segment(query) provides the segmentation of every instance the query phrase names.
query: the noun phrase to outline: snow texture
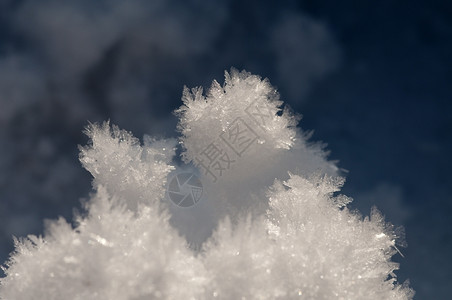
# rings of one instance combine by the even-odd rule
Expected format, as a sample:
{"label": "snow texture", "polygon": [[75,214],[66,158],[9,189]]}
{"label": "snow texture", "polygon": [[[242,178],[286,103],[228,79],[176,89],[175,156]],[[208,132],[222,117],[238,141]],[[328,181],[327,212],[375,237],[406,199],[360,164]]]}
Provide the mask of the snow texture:
{"label": "snow texture", "polygon": [[[88,146],[80,148],[80,161],[93,176],[94,195],[84,204],[85,212],[75,214],[74,225],[62,219],[48,222],[45,237],[30,236],[15,240],[16,249],[4,268],[7,276],[0,281],[0,299],[274,299],[411,299],[414,293],[407,283],[398,284],[394,272],[399,266],[390,259],[398,251],[397,244],[400,236],[375,208],[367,218],[348,210],[347,205],[353,200],[338,193],[344,182],[333,162],[327,162],[321,145],[308,143],[306,134],[295,127],[298,119],[286,109],[282,110],[278,95],[269,82],[249,73],[232,70],[222,87],[215,80],[207,96],[202,96],[202,89],[184,90],[184,104],[176,113],[180,118],[181,143],[184,149],[182,159],[197,166],[207,197],[187,210],[173,207],[164,197],[167,178],[175,171],[187,168],[172,162],[176,141],[146,138],[143,145],[130,133],[109,124],[90,125],[86,131],[92,142]],[[212,226],[200,236],[185,228],[195,223]]]}
{"label": "snow texture", "polygon": [[[113,0],[83,1],[61,0],[22,1],[0,0],[0,155],[0,182],[0,261],[4,261],[12,248],[11,235],[21,236],[42,231],[41,220],[62,215],[69,219],[73,206],[78,206],[78,199],[86,195],[90,188],[90,180],[75,158],[77,154],[76,144],[86,143],[81,131],[87,120],[98,123],[108,118],[115,124],[132,131],[137,136],[147,134],[172,136],[178,120],[170,112],[179,105],[180,88],[183,84],[208,83],[224,66],[239,65],[271,76],[289,101],[289,95],[303,96],[334,70],[340,52],[338,44],[326,23],[286,7],[269,8],[253,2],[240,4],[246,13],[237,15],[235,9],[236,1],[162,0],[132,0],[126,1]],[[254,14],[252,27],[236,18],[245,19]],[[294,88],[292,78],[300,78]],[[290,49],[290,56],[285,53],[286,44]],[[271,14],[262,14],[261,9],[268,10]],[[251,48],[236,47],[245,44]],[[257,41],[248,43],[251,37]],[[291,11],[290,18],[285,11]],[[286,22],[286,17],[294,21]]]}

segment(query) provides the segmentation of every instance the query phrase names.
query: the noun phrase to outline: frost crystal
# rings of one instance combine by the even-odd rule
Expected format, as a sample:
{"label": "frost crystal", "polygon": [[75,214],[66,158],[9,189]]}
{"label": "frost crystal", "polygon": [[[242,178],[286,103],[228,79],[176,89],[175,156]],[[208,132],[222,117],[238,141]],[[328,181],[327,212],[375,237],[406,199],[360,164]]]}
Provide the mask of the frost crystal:
{"label": "frost crystal", "polygon": [[16,250],[4,267],[6,277],[0,280],[0,299],[274,299],[411,299],[414,293],[407,284],[398,285],[394,272],[399,266],[390,259],[397,251],[396,241],[399,237],[375,208],[366,219],[346,208],[351,198],[337,194],[344,181],[338,174],[335,164],[326,160],[321,145],[308,143],[306,134],[296,127],[298,119],[287,110],[282,110],[278,95],[268,81],[248,73],[232,70],[222,87],[215,80],[207,95],[202,95],[202,89],[184,90],[184,105],[175,112],[180,118],[181,143],[184,149],[183,159],[197,166],[207,197],[191,208],[178,209],[165,200],[165,185],[171,171],[182,166],[171,166],[176,140],[155,140],[146,136],[143,145],[129,133],[107,123],[89,126],[86,132],[91,140],[90,145],[81,148],[80,161],[93,176],[94,195],[84,205],[85,213],[76,215],[73,226],[62,219],[48,223],[45,237],[30,236],[16,241]]}

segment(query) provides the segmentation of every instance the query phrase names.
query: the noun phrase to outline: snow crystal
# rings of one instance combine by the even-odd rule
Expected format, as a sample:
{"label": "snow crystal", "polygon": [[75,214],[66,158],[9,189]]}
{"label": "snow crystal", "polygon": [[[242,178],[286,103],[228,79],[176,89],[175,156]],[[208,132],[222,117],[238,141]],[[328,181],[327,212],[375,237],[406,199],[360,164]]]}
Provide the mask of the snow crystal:
{"label": "snow crystal", "polygon": [[[333,162],[327,161],[321,146],[307,142],[307,135],[295,127],[298,119],[286,109],[281,109],[282,102],[269,82],[249,73],[232,70],[222,87],[215,80],[206,97],[200,88],[184,91],[184,104],[176,113],[180,118],[181,143],[184,149],[183,159],[196,165],[207,197],[192,207],[177,210],[164,199],[166,181],[173,171],[183,167],[172,165],[176,141],[145,137],[143,145],[130,133],[109,124],[90,125],[86,131],[91,140],[90,145],[80,148],[80,161],[93,176],[94,195],[85,204],[85,213],[77,214],[72,225],[61,219],[47,223],[47,234],[43,237],[30,236],[16,240],[16,249],[4,268],[7,277],[0,279],[0,299],[239,299],[411,299],[414,293],[407,283],[397,284],[395,272],[399,266],[390,259],[397,251],[398,234],[375,208],[366,218],[346,208],[351,198],[338,194],[344,182]],[[199,226],[211,226],[200,235],[193,234]]]}

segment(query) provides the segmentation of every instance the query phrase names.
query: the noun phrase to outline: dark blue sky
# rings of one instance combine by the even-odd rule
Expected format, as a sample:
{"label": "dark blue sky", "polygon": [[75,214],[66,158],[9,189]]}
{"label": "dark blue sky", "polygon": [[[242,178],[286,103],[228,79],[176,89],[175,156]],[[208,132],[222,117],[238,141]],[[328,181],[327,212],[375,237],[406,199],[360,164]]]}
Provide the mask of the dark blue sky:
{"label": "dark blue sky", "polygon": [[[399,1],[397,5],[384,1],[372,7],[362,4],[357,6],[341,4],[324,6],[318,3],[315,8],[308,8],[329,21],[341,44],[345,57],[339,70],[309,95],[312,99],[301,111],[305,114],[304,125],[317,131],[314,137],[328,142],[332,158],[341,160],[340,165],[349,171],[344,192],[355,197],[354,206],[365,212],[371,204],[360,200],[360,195],[374,189],[376,185],[383,185],[376,192],[386,189],[398,193],[403,207],[396,208],[375,198],[369,197],[394,223],[403,224],[406,229],[408,248],[403,251],[405,258],[401,260],[401,277],[408,277],[416,290],[418,299],[446,299],[451,293],[447,286],[452,277],[450,256],[451,250],[452,182],[450,153],[452,153],[452,61],[449,56],[452,51],[452,37],[451,6],[444,3]],[[403,218],[401,213],[394,213],[398,208],[409,212]]]}
{"label": "dark blue sky", "polygon": [[42,232],[42,219],[60,216],[71,219],[73,207],[80,207],[79,198],[88,196],[91,177],[79,165],[77,145],[87,143],[81,132],[88,121],[100,121],[108,119],[138,136],[145,134],[175,136],[176,119],[170,112],[179,106],[183,86],[208,86],[212,79],[223,80],[223,72],[233,66],[268,78],[279,90],[282,100],[303,116],[300,126],[306,130],[315,130],[313,140],[327,142],[331,160],[339,160],[339,166],[348,171],[344,193],[355,198],[354,206],[366,214],[374,203],[395,225],[405,225],[408,246],[397,260],[401,262],[400,280],[410,279],[419,299],[445,299],[452,294],[448,283],[452,280],[451,241],[452,215],[452,159],[452,59],[452,5],[446,1],[299,1],[278,2],[246,1],[153,1],[133,0],[122,6],[120,1],[18,1],[0,0],[0,260],[4,261],[12,247],[11,236]]}

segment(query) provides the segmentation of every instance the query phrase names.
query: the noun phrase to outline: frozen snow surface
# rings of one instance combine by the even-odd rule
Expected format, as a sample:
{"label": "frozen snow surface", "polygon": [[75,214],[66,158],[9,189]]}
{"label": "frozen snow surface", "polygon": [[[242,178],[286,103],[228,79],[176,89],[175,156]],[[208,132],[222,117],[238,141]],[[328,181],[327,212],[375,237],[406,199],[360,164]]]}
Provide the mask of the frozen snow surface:
{"label": "frozen snow surface", "polygon": [[[391,261],[391,257],[399,252],[401,233],[386,222],[375,208],[368,218],[346,208],[352,199],[338,193],[344,181],[334,163],[327,160],[322,145],[308,142],[308,135],[296,127],[299,118],[283,107],[277,93],[268,81],[248,73],[231,70],[222,86],[215,80],[206,96],[201,89],[185,89],[183,97],[184,105],[175,112],[180,118],[182,157],[187,166],[174,159],[177,142],[173,140],[158,140],[148,137],[142,143],[130,133],[108,123],[91,125],[85,130],[90,139],[89,145],[80,148],[80,161],[93,177],[93,195],[84,203],[84,211],[75,215],[73,224],[61,219],[47,223],[45,237],[30,236],[16,240],[16,250],[5,267],[6,278],[0,279],[0,299],[314,299],[411,299],[414,294],[408,283],[398,284],[395,273],[399,265]],[[167,181],[175,172],[196,169],[202,183],[204,197],[192,207],[182,208],[171,203],[166,197]]]}

